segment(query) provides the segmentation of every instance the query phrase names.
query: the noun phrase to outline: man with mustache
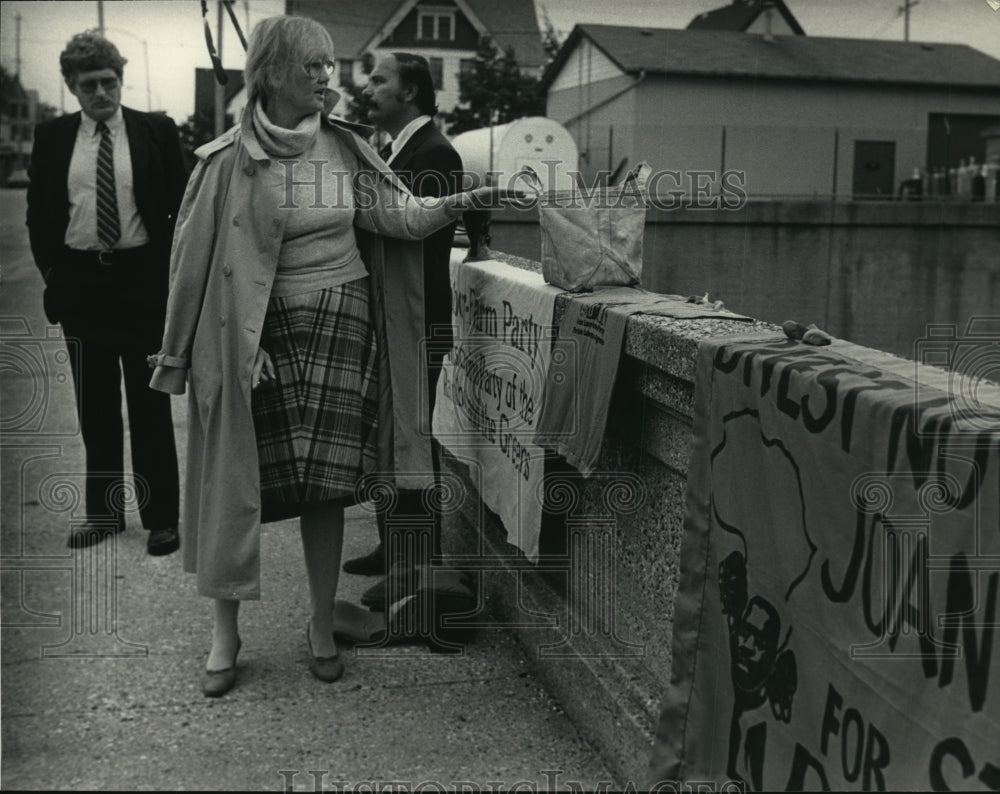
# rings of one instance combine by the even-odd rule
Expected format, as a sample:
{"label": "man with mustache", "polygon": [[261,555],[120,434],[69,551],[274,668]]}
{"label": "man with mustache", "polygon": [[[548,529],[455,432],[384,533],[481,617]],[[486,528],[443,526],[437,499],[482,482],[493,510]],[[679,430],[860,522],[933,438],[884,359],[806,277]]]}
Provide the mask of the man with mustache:
{"label": "man with mustache", "polygon": [[[427,59],[419,55],[398,52],[381,59],[372,72],[364,92],[370,121],[381,131],[389,134],[393,140],[379,152],[415,196],[438,197],[458,192],[462,164],[460,156],[432,121],[437,109],[434,84]],[[345,572],[370,575],[387,573],[388,577],[372,586],[362,595],[362,603],[374,609],[386,609],[391,602],[413,594],[418,584],[417,565],[440,555],[440,516],[423,503],[420,492],[401,492],[393,508],[378,515],[380,545],[368,555],[345,562]],[[455,228],[453,223],[423,241],[425,350],[414,350],[412,355],[424,358],[430,403],[425,407],[428,433],[442,359],[452,346],[451,315],[451,289],[449,263]],[[438,447],[432,444],[436,480],[440,469]],[[390,530],[395,535],[391,543],[387,535]]]}

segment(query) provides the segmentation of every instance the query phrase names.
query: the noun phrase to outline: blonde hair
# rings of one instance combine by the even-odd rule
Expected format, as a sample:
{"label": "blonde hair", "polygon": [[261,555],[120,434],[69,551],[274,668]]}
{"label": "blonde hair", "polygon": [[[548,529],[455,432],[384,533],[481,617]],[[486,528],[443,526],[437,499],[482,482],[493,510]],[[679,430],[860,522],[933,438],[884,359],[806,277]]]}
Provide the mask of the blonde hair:
{"label": "blonde hair", "polygon": [[244,76],[248,103],[270,95],[279,89],[290,64],[304,64],[320,50],[332,57],[333,53],[333,42],[327,30],[316,21],[302,17],[282,15],[264,19],[255,25],[249,37],[244,70]]}

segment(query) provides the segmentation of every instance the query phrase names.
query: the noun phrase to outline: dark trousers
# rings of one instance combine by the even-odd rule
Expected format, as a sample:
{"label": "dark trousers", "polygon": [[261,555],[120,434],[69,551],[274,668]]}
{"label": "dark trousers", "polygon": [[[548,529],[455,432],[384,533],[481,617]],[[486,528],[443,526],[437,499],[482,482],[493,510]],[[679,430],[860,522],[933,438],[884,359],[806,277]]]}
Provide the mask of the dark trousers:
{"label": "dark trousers", "polygon": [[[432,500],[426,498],[424,491],[400,490],[394,505],[388,510],[377,513],[377,523],[381,544],[386,557],[387,565],[400,564],[409,567],[430,563],[433,557],[441,557],[441,515],[434,509]],[[427,368],[429,398],[428,427],[434,408],[437,382],[441,372],[443,352],[437,356],[433,354]],[[438,442],[431,439],[432,465],[436,487],[440,476],[440,454]]]}
{"label": "dark trousers", "polygon": [[158,349],[162,325],[163,297],[160,284],[149,277],[147,258],[136,254],[113,266],[98,266],[81,256],[67,258],[47,280],[46,307],[51,320],[61,322],[66,338],[76,340],[70,357],[78,414],[87,458],[86,501],[87,519],[94,521],[122,520],[125,504],[124,429],[122,418],[122,384],[124,380],[136,497],[143,526],[151,530],[178,526],[179,484],[177,459],[169,395],[148,388],[152,372],[145,357]]}

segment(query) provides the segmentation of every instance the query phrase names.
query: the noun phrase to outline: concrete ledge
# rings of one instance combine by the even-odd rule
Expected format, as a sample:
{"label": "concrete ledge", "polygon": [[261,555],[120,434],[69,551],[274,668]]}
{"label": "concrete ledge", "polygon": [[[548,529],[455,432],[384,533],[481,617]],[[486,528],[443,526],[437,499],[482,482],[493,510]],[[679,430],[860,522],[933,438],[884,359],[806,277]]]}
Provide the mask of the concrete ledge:
{"label": "concrete ledge", "polygon": [[[471,500],[444,521],[444,552],[479,570],[490,620],[511,627],[535,665],[537,673],[621,782],[645,783],[654,731],[670,677],[673,605],[679,579],[679,555],[693,414],[694,362],[698,340],[711,336],[729,336],[742,333],[781,334],[781,329],[765,323],[707,319],[685,320],[639,315],[628,320],[624,351],[612,400],[598,473],[584,481],[557,458],[546,462],[548,482],[569,477],[577,490],[566,504],[547,504],[542,527],[542,556],[536,568],[506,541],[506,533],[497,516]],[[477,490],[464,465],[445,451],[442,468],[461,479],[468,492]],[[538,263],[502,254],[495,255],[507,264],[538,271]],[[561,316],[568,299],[556,298],[556,322]]]}
{"label": "concrete ledge", "polygon": [[[820,199],[772,200],[752,198],[738,209],[724,209],[712,206],[696,206],[686,199],[677,201],[675,206],[664,197],[661,206],[649,207],[646,218],[646,224],[734,224],[848,226],[946,226],[950,228],[983,227],[997,229],[1000,203],[928,199],[924,201],[863,201]],[[527,223],[536,224],[538,219],[538,208],[522,209],[507,207],[491,212],[491,222],[503,225]],[[501,226],[500,235],[502,241],[505,234]]]}
{"label": "concrete ledge", "polygon": [[[910,202],[752,201],[737,210],[682,208],[670,211],[652,208],[647,212],[643,246],[643,286],[653,291],[686,295],[706,294],[741,312],[775,324],[791,319],[819,325],[833,335],[899,355],[912,356],[929,323],[953,324],[963,331],[972,317],[1000,316],[1000,203]],[[493,213],[494,246],[533,260],[541,257],[541,235],[536,211],[507,210]]]}
{"label": "concrete ledge", "polygon": [[[645,784],[653,734],[671,679],[674,605],[679,582],[679,562],[694,414],[694,386],[697,345],[702,339],[741,336],[784,338],[780,327],[766,323],[713,319],[685,320],[637,314],[629,319],[597,472],[585,480],[554,455],[546,461],[546,497],[540,541],[541,559],[534,567],[509,543],[499,519],[473,498],[445,522],[444,551],[462,556],[479,569],[491,619],[512,629],[534,662],[538,674],[622,783]],[[870,368],[945,390],[955,388],[951,374],[839,339],[836,350]],[[476,493],[464,464],[446,453],[443,468],[462,479],[468,493]],[[979,381],[974,387],[982,403],[1000,406],[1000,388]],[[495,257],[511,265],[538,271],[538,263],[497,253]],[[570,299],[558,295],[555,310],[557,323]],[[562,482],[565,490],[547,487]]]}

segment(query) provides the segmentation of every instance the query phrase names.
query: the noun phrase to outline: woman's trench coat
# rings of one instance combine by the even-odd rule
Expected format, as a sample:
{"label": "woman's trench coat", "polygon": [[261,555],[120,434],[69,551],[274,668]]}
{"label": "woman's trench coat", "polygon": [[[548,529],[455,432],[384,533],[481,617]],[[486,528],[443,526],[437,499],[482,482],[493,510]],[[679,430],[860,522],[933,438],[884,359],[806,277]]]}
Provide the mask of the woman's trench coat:
{"label": "woman's trench coat", "polygon": [[[275,273],[287,213],[278,208],[285,202],[286,168],[266,155],[253,134],[248,111],[240,125],[201,148],[179,212],[171,257],[170,291],[162,349],[149,360],[155,367],[151,387],[179,395],[189,383],[189,426],[185,502],[181,526],[184,570],[197,573],[198,592],[212,598],[255,599],[260,597],[260,499],[259,468],[251,408],[251,374]],[[370,208],[357,210],[355,224],[359,245],[371,276],[372,304],[379,349],[379,469],[392,472],[398,488],[420,488],[433,481],[429,431],[419,412],[427,406],[420,343],[424,333],[422,253],[419,239],[456,218],[441,202],[429,209],[412,197],[356,130],[360,128],[334,118],[324,119],[320,134],[334,133],[371,171],[371,186],[357,201],[366,201]]]}

